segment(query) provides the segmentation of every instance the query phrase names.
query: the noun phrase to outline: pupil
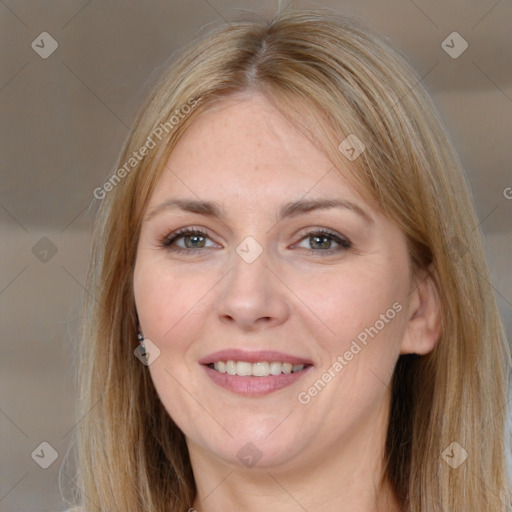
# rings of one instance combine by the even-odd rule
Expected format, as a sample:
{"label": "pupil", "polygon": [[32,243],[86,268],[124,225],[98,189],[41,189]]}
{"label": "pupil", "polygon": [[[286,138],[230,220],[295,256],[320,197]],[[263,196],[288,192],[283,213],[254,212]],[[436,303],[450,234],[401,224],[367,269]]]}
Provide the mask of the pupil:
{"label": "pupil", "polygon": [[[190,248],[193,247],[202,247],[204,244],[204,238],[202,235],[188,235],[190,236],[185,239],[186,241],[186,246]],[[196,244],[195,242],[201,242],[200,238],[201,239],[202,239],[203,244],[199,243]]]}
{"label": "pupil", "polygon": [[316,245],[319,240],[323,240],[325,242],[320,242],[319,246],[322,248],[329,248],[330,244],[330,240],[327,236],[323,235],[325,236],[315,236],[313,237],[314,241],[314,245],[315,243]]}

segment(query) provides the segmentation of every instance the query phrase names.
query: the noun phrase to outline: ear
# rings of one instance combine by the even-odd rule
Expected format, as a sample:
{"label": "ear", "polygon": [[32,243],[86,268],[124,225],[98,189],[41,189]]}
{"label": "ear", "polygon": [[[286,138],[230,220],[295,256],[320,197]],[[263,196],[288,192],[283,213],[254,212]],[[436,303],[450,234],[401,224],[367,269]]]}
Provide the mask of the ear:
{"label": "ear", "polygon": [[439,300],[433,276],[434,269],[432,265],[425,270],[419,272],[415,275],[414,282],[414,288],[410,295],[408,313],[409,317],[401,347],[401,354],[416,354],[423,355],[431,352],[434,348],[441,334],[441,321]]}

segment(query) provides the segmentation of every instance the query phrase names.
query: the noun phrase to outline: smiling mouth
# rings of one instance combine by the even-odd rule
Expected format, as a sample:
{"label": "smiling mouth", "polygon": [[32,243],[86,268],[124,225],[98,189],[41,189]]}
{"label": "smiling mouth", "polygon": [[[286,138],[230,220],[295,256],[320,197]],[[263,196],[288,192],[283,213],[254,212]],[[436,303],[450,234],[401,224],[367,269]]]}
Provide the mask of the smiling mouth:
{"label": "smiling mouth", "polygon": [[259,377],[278,376],[282,374],[288,374],[301,372],[311,365],[309,364],[292,364],[288,362],[272,361],[262,361],[254,363],[243,361],[226,360],[228,361],[219,361],[205,365],[219,373],[236,376],[247,377]]}

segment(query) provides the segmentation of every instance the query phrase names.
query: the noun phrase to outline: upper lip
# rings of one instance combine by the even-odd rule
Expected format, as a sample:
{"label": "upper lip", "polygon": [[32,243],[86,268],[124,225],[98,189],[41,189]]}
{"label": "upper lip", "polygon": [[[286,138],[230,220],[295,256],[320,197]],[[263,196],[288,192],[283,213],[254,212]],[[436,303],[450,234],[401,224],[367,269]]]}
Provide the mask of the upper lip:
{"label": "upper lip", "polygon": [[199,360],[199,364],[209,364],[221,361],[226,361],[230,360],[235,361],[241,361],[253,363],[262,362],[271,362],[276,361],[281,362],[285,362],[293,364],[307,364],[312,365],[311,361],[304,358],[272,350],[267,350],[249,351],[238,349],[225,349],[210,354]]}

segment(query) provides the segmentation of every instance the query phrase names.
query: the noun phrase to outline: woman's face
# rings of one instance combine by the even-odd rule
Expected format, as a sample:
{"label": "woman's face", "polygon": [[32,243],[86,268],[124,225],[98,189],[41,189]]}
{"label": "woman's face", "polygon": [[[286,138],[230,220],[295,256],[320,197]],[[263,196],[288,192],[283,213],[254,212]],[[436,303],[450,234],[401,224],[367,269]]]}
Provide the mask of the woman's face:
{"label": "woman's face", "polygon": [[323,153],[270,105],[262,95],[226,98],[193,122],[176,146],[151,198],[141,230],[134,275],[134,290],[140,325],[150,352],[154,343],[161,353],[148,367],[162,404],[186,436],[192,458],[220,459],[233,464],[271,468],[301,467],[344,452],[358,458],[368,439],[384,440],[393,368],[410,337],[409,326],[412,311],[411,278],[405,236],[393,223],[373,209],[352,189]]}

